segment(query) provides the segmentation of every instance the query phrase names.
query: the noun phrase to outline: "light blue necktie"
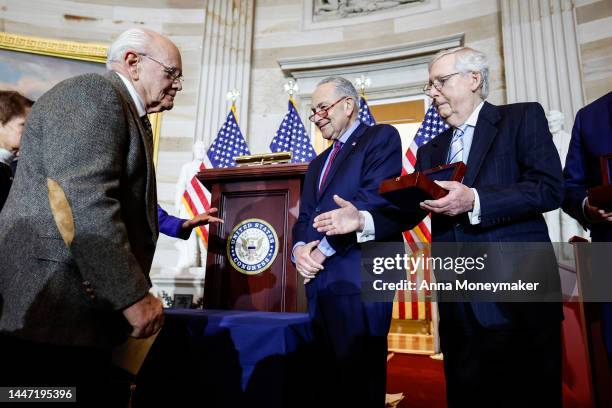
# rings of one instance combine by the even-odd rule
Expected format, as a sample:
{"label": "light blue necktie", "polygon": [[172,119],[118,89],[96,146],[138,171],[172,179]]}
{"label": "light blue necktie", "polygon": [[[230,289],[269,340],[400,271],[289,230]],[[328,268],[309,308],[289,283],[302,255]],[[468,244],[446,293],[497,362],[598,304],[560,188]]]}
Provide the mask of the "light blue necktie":
{"label": "light blue necktie", "polygon": [[458,162],[463,161],[463,157],[464,143],[462,137],[464,134],[464,130],[461,128],[456,128],[453,135],[449,152],[448,157],[447,164],[455,163]]}

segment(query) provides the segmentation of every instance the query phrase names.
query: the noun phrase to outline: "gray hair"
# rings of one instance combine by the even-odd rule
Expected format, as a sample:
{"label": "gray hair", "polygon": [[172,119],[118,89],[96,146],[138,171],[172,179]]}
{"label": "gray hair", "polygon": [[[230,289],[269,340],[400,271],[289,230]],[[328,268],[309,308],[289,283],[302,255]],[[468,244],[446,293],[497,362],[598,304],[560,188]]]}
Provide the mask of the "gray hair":
{"label": "gray hair", "polygon": [[342,77],[328,77],[318,82],[317,87],[325,84],[330,83],[334,84],[336,93],[338,97],[346,96],[353,99],[358,111],[359,101],[359,95],[356,89],[352,83],[348,80]]}
{"label": "gray hair", "polygon": [[456,54],[455,67],[456,71],[463,73],[476,72],[480,73],[481,77],[480,92],[482,99],[486,99],[489,92],[489,65],[487,56],[482,52],[476,50],[469,47],[457,47],[451,49],[440,51],[433,57],[428,66],[429,71],[436,61],[447,55]]}
{"label": "gray hair", "polygon": [[147,48],[151,41],[151,37],[145,30],[138,28],[134,28],[125,31],[119,35],[119,37],[108,47],[107,55],[106,68],[111,69],[113,63],[118,62],[122,60],[126,51],[131,50],[142,53],[146,53]]}

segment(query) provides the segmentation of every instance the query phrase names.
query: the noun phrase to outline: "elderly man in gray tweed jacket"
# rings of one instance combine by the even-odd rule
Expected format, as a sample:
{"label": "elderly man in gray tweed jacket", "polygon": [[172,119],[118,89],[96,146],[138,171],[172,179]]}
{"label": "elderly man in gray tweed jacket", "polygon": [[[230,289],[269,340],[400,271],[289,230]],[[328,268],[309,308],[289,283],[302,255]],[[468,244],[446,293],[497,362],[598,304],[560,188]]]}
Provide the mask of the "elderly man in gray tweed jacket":
{"label": "elderly man in gray tweed jacket", "polygon": [[63,81],[41,96],[33,108],[25,128],[20,162],[11,193],[0,216],[0,359],[2,366],[0,385],[54,385],[78,386],[77,399],[82,403],[106,382],[112,347],[124,341],[127,336],[147,337],[157,332],[163,323],[162,303],[150,293],[149,273],[158,235],[152,132],[146,114],[172,109],[175,95],[181,90],[182,63],[179,50],[169,39],[149,30],[133,29],[122,33],[109,49],[107,66],[110,70],[106,75],[86,74]]}

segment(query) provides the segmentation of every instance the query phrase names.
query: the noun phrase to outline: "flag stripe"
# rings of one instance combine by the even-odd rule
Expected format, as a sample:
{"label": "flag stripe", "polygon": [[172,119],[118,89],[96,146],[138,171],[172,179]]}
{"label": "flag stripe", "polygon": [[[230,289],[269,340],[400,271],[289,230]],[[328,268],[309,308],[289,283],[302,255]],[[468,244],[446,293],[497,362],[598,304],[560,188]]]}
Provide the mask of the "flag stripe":
{"label": "flag stripe", "polygon": [[[406,152],[402,161],[403,166],[402,175],[410,174],[415,171],[415,167],[418,148],[422,146],[444,131],[449,127],[438,114],[434,106],[432,104],[427,111],[423,122]],[[431,215],[428,214],[414,229],[403,233],[404,239],[407,245],[407,250],[415,254],[420,243],[431,243]],[[431,319],[431,294],[427,291],[418,291],[418,293],[411,294],[410,304],[411,314],[413,319],[420,318]],[[420,281],[424,279],[429,281],[432,272],[425,266],[417,272],[418,276],[415,280]],[[424,255],[429,254],[428,250],[424,250]]]}
{"label": "flag stripe", "polygon": [[204,188],[198,179],[194,176],[191,182],[191,186],[197,197],[198,197],[204,208],[202,209],[207,210],[210,208],[210,203],[203,190]]}
{"label": "flag stripe", "polygon": [[[195,209],[195,205],[190,196],[186,191],[183,196],[183,200],[182,201],[186,208],[191,218],[195,217],[197,215],[197,211]],[[197,234],[198,234],[206,246],[207,248],[208,240],[208,232],[207,228],[197,227],[195,229]]]}

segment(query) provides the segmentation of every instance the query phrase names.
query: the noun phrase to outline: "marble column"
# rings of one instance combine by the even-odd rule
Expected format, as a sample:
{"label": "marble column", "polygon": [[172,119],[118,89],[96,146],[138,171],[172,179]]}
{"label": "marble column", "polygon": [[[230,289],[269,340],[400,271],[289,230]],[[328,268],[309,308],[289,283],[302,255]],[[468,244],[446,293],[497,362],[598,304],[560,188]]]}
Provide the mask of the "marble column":
{"label": "marble column", "polygon": [[[553,138],[563,164],[569,143],[569,136],[576,113],[584,104],[580,57],[577,37],[574,2],[570,0],[500,0],[503,38],[505,74],[507,93],[507,103],[537,101],[544,107],[548,117],[557,117],[556,124],[549,121]],[[570,235],[585,235],[584,231],[577,222],[558,209],[545,215],[552,242],[566,242]],[[562,254],[561,258],[565,258],[570,254]]]}
{"label": "marble column", "polygon": [[505,71],[507,94],[507,103],[534,101],[540,102],[546,111],[561,111],[565,117],[565,130],[571,129],[575,115],[584,103],[582,81],[573,0],[500,0],[502,25]]}
{"label": "marble column", "polygon": [[233,88],[238,89],[241,95],[237,102],[238,118],[240,127],[248,143],[248,110],[250,78],[254,12],[254,0],[206,0],[205,7],[204,35],[202,45],[201,75],[198,95],[195,140],[201,140],[209,146],[229,112],[230,104],[226,99],[226,93]]}

